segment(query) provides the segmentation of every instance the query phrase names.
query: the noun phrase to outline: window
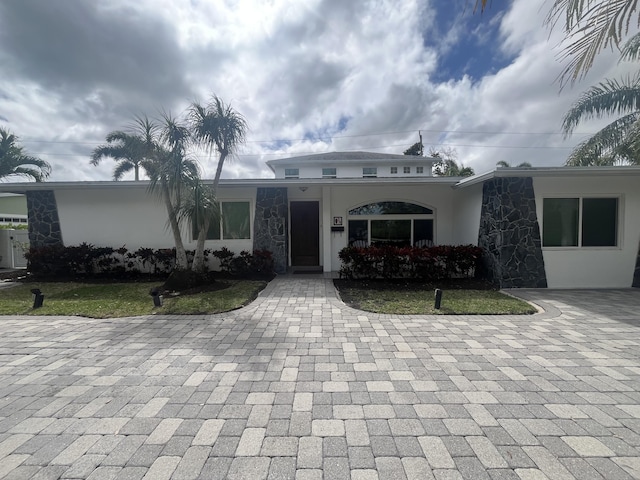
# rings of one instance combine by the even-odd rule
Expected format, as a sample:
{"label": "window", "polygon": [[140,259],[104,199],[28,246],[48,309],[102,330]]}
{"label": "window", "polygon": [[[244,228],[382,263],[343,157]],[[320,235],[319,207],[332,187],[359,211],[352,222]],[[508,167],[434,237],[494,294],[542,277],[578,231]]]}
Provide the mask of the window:
{"label": "window", "polygon": [[420,166],[416,167],[416,173],[419,174],[423,174],[424,172],[424,167]]}
{"label": "window", "polygon": [[336,178],[337,176],[336,168],[323,168],[322,171],[322,178]]}
{"label": "window", "polygon": [[349,238],[349,245],[361,247],[373,244],[389,244],[399,246],[411,245],[418,246],[424,246],[433,245],[434,237],[434,213],[432,209],[415,204],[393,201],[384,201],[361,206],[349,210],[348,230]]}
{"label": "window", "polygon": [[[236,202],[221,202],[221,214],[217,220],[211,222],[207,235],[207,240],[219,240],[222,238],[226,240],[233,239],[250,239],[251,232],[250,229],[250,202],[244,201]],[[193,227],[192,234],[195,240],[198,235],[198,231]]]}
{"label": "window", "polygon": [[375,167],[364,167],[362,170],[363,174],[363,178],[373,178],[377,177],[377,168]]}
{"label": "window", "polygon": [[299,178],[299,169],[297,168],[288,168],[290,169],[285,169],[285,179],[295,179]]}
{"label": "window", "polygon": [[390,173],[393,174],[397,174],[397,167],[390,167]]}
{"label": "window", "polygon": [[411,167],[403,167],[403,173],[406,174],[410,174],[411,172]]}
{"label": "window", "polygon": [[544,198],[543,203],[543,247],[589,247],[618,246],[618,198]]}

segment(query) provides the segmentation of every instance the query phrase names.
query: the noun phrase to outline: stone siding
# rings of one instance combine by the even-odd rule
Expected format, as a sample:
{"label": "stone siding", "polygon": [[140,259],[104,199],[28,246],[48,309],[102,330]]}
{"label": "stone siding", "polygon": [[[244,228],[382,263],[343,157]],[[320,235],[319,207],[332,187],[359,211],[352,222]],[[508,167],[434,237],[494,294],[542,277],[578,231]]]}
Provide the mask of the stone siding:
{"label": "stone siding", "polygon": [[28,227],[30,246],[37,247],[51,245],[62,245],[63,242],[56,201],[54,192],[49,190],[40,190],[38,191],[27,191],[26,194],[28,214]]}
{"label": "stone siding", "polygon": [[484,183],[478,245],[485,249],[484,266],[490,280],[502,288],[547,288],[547,282],[541,247],[540,229],[537,218],[535,198],[532,179],[510,177],[491,179]]}
{"label": "stone siding", "polygon": [[268,250],[272,252],[274,260],[274,266],[276,273],[286,273],[288,264],[288,201],[287,188],[257,188],[257,194],[254,225],[254,250]]}
{"label": "stone siding", "polygon": [[640,288],[640,246],[639,244],[638,254],[636,258],[636,262],[635,267],[634,274],[633,278],[632,287],[639,288]]}

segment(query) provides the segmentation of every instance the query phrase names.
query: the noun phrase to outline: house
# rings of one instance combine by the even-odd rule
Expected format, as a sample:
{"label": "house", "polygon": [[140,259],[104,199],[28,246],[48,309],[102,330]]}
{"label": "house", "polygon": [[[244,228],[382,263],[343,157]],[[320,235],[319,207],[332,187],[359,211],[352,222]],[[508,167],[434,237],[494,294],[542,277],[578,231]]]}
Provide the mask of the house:
{"label": "house", "polygon": [[[222,214],[219,223],[210,228],[207,248],[218,249],[225,246],[234,251],[268,249],[274,253],[277,271],[304,270],[339,271],[339,251],[347,245],[366,245],[377,242],[418,245],[457,244],[476,244],[485,248],[488,274],[503,287],[614,288],[640,286],[640,264],[638,260],[640,237],[640,167],[605,167],[503,168],[470,178],[431,176],[433,158],[358,152],[336,152],[268,161],[275,179],[222,180],[218,191]],[[31,245],[92,243],[97,246],[167,248],[173,245],[163,204],[147,192],[147,182],[64,182],[0,184],[0,192],[26,194],[28,204],[29,234]],[[195,248],[194,234],[185,224],[183,234],[186,248]]]}
{"label": "house", "polygon": [[0,268],[22,268],[28,266],[24,256],[25,248],[28,244],[28,235],[25,229],[27,222],[27,203],[24,195],[9,193],[0,193]]}

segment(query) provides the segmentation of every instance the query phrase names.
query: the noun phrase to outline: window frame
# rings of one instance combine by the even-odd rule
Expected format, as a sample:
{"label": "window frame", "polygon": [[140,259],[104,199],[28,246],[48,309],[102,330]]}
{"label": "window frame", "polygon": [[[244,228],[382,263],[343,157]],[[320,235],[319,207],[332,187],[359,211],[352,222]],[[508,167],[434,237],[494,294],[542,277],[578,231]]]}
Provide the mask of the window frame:
{"label": "window frame", "polygon": [[[541,232],[541,247],[545,250],[560,250],[564,251],[571,250],[621,250],[623,247],[623,216],[624,196],[620,194],[566,194],[564,195],[550,195],[542,197],[541,215],[542,221],[540,226]],[[577,240],[576,245],[556,246],[549,246],[545,245],[545,234],[544,230],[545,218],[545,208],[544,204],[546,199],[564,199],[568,200],[575,199],[578,201],[578,213],[576,226],[577,232]],[[615,237],[615,245],[605,245],[597,246],[583,245],[584,215],[584,199],[590,200],[595,199],[605,199],[616,200]]]}
{"label": "window frame", "polygon": [[[299,179],[299,168],[285,168],[284,174],[284,178],[287,179]],[[291,173],[295,171],[297,173]]]}
{"label": "window frame", "polygon": [[422,166],[417,166],[416,169],[416,174],[424,174],[424,167]]}
{"label": "window frame", "polygon": [[397,167],[393,166],[395,167],[390,167],[390,174],[397,174]]}
{"label": "window frame", "polygon": [[[333,179],[337,178],[337,168],[335,167],[323,167],[322,170],[322,178],[327,179]],[[333,173],[326,173],[326,171],[333,171]]]}
{"label": "window frame", "polygon": [[[247,241],[252,241],[254,237],[253,226],[253,216],[252,201],[248,199],[225,199],[218,202],[219,212],[218,222],[219,224],[219,231],[220,235],[219,238],[212,238],[206,237],[205,242],[224,242]],[[248,205],[248,215],[249,238],[225,238],[225,232],[224,221],[222,216],[223,204],[227,203],[243,203]],[[197,233],[194,231],[193,224],[191,224],[191,241],[197,241]]]}
{"label": "window frame", "polygon": [[410,166],[407,166],[403,167],[403,174],[411,174],[411,168]]}
{"label": "window frame", "polygon": [[362,170],[362,178],[377,178],[377,167],[363,167]]}
{"label": "window frame", "polygon": [[[349,230],[351,221],[360,221],[367,222],[367,235],[366,244],[371,246],[372,228],[372,221],[406,220],[410,220],[410,244],[415,247],[415,221],[424,220],[429,220],[433,223],[431,231],[432,237],[431,241],[433,245],[436,245],[437,232],[436,211],[434,207],[416,202],[412,202],[397,200],[379,200],[351,207],[346,211],[347,236],[349,237],[351,233]],[[428,214],[411,213],[401,214],[381,214],[369,215],[365,214],[357,215],[350,215],[349,211],[362,207],[369,204],[386,202],[388,201],[394,202],[399,201],[406,203],[413,204],[421,207],[430,209],[432,213]],[[362,240],[358,238],[356,241]]]}

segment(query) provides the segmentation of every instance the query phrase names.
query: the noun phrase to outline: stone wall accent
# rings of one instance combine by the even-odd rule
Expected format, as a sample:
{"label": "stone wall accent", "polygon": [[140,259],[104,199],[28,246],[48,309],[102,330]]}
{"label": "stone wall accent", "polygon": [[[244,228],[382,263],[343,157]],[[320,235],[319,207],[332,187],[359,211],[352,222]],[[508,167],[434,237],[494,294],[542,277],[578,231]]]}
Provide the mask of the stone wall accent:
{"label": "stone wall accent", "polygon": [[478,245],[485,249],[484,266],[490,280],[502,288],[547,288],[547,283],[544,263],[541,247],[540,229],[537,218],[535,198],[532,179],[528,178],[505,177],[507,178],[494,178],[484,183]]}
{"label": "stone wall accent", "polygon": [[254,250],[266,249],[272,252],[274,260],[275,273],[286,273],[288,264],[288,201],[287,188],[257,188],[257,194],[254,227]]}
{"label": "stone wall accent", "polygon": [[636,258],[636,261],[633,279],[632,286],[636,288],[640,288],[640,245],[639,243],[638,254]]}
{"label": "stone wall accent", "polygon": [[26,194],[28,214],[28,227],[30,246],[37,247],[51,245],[63,245],[63,242],[56,201],[54,192],[50,190],[40,190],[38,191],[27,191]]}

